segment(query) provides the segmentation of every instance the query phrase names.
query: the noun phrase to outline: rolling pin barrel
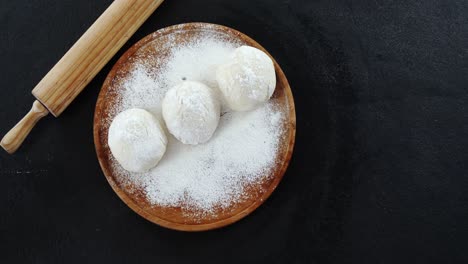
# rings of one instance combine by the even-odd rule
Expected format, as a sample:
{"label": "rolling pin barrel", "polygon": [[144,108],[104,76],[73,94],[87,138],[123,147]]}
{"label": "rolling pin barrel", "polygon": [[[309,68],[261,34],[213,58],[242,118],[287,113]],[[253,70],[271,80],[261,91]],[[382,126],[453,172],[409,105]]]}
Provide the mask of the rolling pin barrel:
{"label": "rolling pin barrel", "polygon": [[[34,103],[33,109],[38,108],[38,104],[46,111],[57,117],[62,113],[73,100],[86,86],[135,32],[164,0],[115,0],[60,60],[33,89],[32,93],[39,102]],[[42,116],[31,114],[32,109],[2,140],[0,144],[7,152],[12,153],[18,148],[34,125]],[[24,118],[31,121],[33,116],[34,122],[23,122]]]}

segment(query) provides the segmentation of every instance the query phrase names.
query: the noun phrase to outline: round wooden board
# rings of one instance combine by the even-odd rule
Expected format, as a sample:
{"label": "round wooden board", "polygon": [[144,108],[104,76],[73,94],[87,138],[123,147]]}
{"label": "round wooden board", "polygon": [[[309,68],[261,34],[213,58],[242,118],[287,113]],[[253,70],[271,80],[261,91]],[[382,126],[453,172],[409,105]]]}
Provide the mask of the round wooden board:
{"label": "round wooden board", "polygon": [[118,61],[107,76],[99,95],[96,105],[94,120],[94,140],[98,159],[105,176],[113,189],[122,200],[133,210],[141,216],[150,221],[164,227],[177,230],[190,231],[200,231],[218,228],[234,223],[249,214],[261,205],[273,192],[282,178],[287,168],[292,154],[295,138],[296,121],[293,97],[289,84],[282,70],[273,58],[277,79],[276,89],[271,100],[277,101],[285,113],[286,117],[283,124],[284,133],[280,141],[280,146],[276,158],[276,167],[270,171],[271,175],[262,182],[246,188],[246,198],[235,203],[227,209],[218,210],[213,214],[195,218],[183,212],[181,208],[175,207],[163,207],[150,204],[141,192],[131,191],[128,186],[120,182],[116,176],[118,172],[112,167],[112,155],[107,144],[109,124],[108,120],[113,118],[112,106],[116,104],[119,77],[125,76],[138,56],[151,56],[164,57],[167,53],[164,49],[164,42],[168,40],[168,35],[176,43],[183,43],[197,34],[209,31],[227,39],[234,39],[244,45],[252,46],[262,50],[272,57],[266,50],[251,38],[233,29],[223,26],[204,23],[188,23],[168,27],[160,30],[142,39],[128,50]]}

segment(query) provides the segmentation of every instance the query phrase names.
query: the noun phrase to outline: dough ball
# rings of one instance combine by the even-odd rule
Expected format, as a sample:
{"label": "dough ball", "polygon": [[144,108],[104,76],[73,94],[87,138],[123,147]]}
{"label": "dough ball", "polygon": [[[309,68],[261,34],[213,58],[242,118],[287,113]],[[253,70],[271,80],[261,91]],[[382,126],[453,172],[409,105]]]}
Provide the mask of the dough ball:
{"label": "dough ball", "polygon": [[276,85],[276,77],[273,62],[270,57],[260,50],[249,46],[241,46],[234,51],[227,63],[223,64],[217,69],[216,76],[220,90],[228,107],[237,111],[246,111],[251,110],[269,100],[273,93]]}
{"label": "dough ball", "polygon": [[207,142],[211,137],[218,126],[220,115],[220,105],[217,97],[214,91],[203,83],[191,81],[185,81],[169,90],[164,97],[162,104],[162,114],[169,132],[182,143],[195,145],[201,143]]}
{"label": "dough ball", "polygon": [[163,129],[160,124],[159,120],[146,110],[134,108],[122,112],[117,115],[112,122],[109,129],[108,140],[109,147],[113,155],[124,169],[133,172],[144,172],[156,166],[163,156],[166,150],[167,138]]}

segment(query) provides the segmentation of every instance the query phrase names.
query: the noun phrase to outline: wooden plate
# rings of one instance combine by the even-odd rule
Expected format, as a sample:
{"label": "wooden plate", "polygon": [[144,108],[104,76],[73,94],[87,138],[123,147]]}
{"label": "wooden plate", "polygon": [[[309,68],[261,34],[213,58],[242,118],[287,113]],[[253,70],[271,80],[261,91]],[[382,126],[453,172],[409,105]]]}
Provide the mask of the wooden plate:
{"label": "wooden plate", "polygon": [[186,214],[179,207],[164,207],[151,205],[142,193],[129,190],[127,186],[118,180],[117,172],[112,165],[112,155],[107,145],[109,122],[113,117],[112,106],[116,104],[118,84],[121,76],[125,76],[138,56],[149,56],[164,57],[166,53],[164,42],[169,38],[176,43],[184,42],[200,33],[209,31],[227,39],[234,39],[245,45],[253,46],[266,52],[266,50],[251,38],[233,29],[223,26],[204,23],[187,23],[164,28],[142,39],[127,51],[114,66],[107,77],[100,92],[96,105],[94,120],[94,140],[99,163],[110,185],[120,198],[133,210],[141,216],[152,222],[167,228],[186,231],[198,231],[214,229],[228,225],[241,219],[253,211],[265,201],[275,189],[285,173],[291,157],[294,145],[296,124],[293,97],[287,80],[282,70],[273,58],[277,79],[276,87],[273,99],[277,101],[285,113],[286,118],[283,124],[284,131],[276,158],[277,167],[272,170],[270,175],[262,182],[250,187],[245,190],[247,198],[234,204],[227,209],[219,210],[214,214],[195,219]]}

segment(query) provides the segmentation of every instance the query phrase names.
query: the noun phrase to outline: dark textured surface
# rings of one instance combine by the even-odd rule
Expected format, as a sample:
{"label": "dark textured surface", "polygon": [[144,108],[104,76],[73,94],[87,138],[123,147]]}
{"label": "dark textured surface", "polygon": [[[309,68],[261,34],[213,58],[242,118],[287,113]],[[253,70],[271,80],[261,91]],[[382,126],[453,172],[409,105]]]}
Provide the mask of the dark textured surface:
{"label": "dark textured surface", "polygon": [[[268,201],[249,217],[227,228],[203,233],[184,233],[163,229],[144,220],[127,208],[112,191],[101,172],[95,155],[92,137],[92,121],[95,103],[101,84],[122,50],[77,99],[58,119],[47,117],[39,123],[18,153],[12,156],[0,151],[0,263],[143,263],[305,263],[467,263],[468,241],[468,88],[468,4],[465,0],[304,1],[197,1],[167,0],[127,44],[124,50],[144,36],[162,27],[183,22],[202,21],[227,25],[246,33],[261,43],[278,61],[288,77],[295,96],[297,111],[297,142],[290,168],[276,191]],[[3,0],[0,9],[0,70],[0,133],[4,133],[25,114],[32,104],[31,89],[112,1]]]}

